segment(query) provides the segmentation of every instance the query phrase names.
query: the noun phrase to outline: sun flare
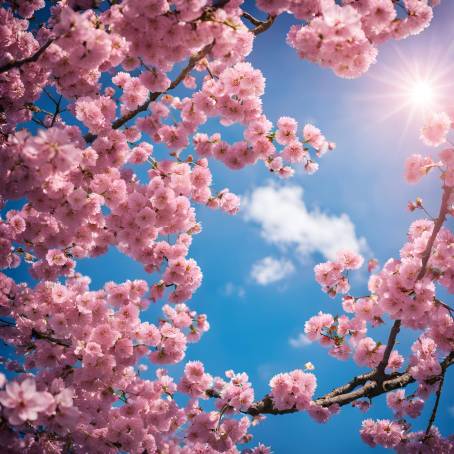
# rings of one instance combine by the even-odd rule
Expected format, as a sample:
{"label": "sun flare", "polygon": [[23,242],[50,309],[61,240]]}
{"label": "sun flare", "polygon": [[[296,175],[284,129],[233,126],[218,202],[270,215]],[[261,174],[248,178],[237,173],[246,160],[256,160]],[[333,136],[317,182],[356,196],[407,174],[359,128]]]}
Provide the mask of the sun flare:
{"label": "sun flare", "polygon": [[447,103],[454,88],[454,44],[447,49],[434,48],[427,49],[427,58],[423,60],[416,57],[416,52],[410,52],[403,53],[396,46],[394,55],[390,52],[387,63],[382,62],[370,71],[367,77],[369,82],[369,92],[355,94],[355,103],[361,102],[364,107],[365,115],[370,115],[369,123],[388,123],[393,128],[398,128],[400,132],[400,140],[402,140],[411,128],[420,128],[427,116],[434,112],[442,111],[447,108]]}
{"label": "sun flare", "polygon": [[421,108],[425,109],[429,108],[434,105],[436,100],[437,96],[436,88],[432,81],[428,80],[415,80],[410,86],[408,91],[408,95],[410,103],[417,108]]}

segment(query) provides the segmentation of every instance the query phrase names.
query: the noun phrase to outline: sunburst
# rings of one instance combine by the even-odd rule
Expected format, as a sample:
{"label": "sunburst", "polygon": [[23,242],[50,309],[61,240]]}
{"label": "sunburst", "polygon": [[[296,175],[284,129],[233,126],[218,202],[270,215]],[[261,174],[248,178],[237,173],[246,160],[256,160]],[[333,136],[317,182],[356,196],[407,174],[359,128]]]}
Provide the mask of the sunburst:
{"label": "sunburst", "polygon": [[398,126],[401,132],[401,140],[403,139],[410,127],[420,127],[426,116],[433,112],[443,110],[452,106],[452,94],[454,90],[454,41],[442,50],[437,49],[433,46],[427,46],[423,52],[413,53],[404,53],[398,45],[394,46],[394,57],[389,58],[386,64],[381,60],[370,72],[368,76],[368,85],[371,93],[354,96],[362,104],[367,102],[366,110],[373,109],[375,122],[381,123],[391,121]]}

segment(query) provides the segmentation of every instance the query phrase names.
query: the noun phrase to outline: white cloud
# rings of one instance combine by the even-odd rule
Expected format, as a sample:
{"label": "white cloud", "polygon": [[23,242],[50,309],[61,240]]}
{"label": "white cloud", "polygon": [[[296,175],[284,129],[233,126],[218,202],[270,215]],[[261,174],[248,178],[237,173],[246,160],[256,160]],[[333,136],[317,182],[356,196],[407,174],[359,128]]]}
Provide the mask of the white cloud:
{"label": "white cloud", "polygon": [[233,296],[235,297],[244,298],[245,294],[245,291],[243,287],[236,285],[231,282],[227,282],[223,288],[222,289],[222,294],[225,296],[229,297]]}
{"label": "white cloud", "polygon": [[355,252],[364,252],[368,250],[366,240],[362,238],[357,238],[354,225],[347,214],[332,216],[318,210],[308,211],[304,202],[302,188],[292,185],[280,187],[270,183],[268,185],[256,188],[244,201],[244,211],[246,220],[258,223],[261,227],[261,234],[266,241],[284,247],[296,247],[300,254],[304,257],[316,252],[320,252],[328,259],[334,259],[338,250],[349,249]]}
{"label": "white cloud", "polygon": [[259,285],[267,285],[279,281],[283,279],[294,271],[294,267],[291,261],[284,259],[277,259],[269,256],[257,261],[252,267],[251,276]]}
{"label": "white cloud", "polygon": [[303,333],[301,333],[295,338],[291,338],[289,339],[289,343],[292,347],[297,348],[301,348],[309,345],[312,343],[310,339]]}

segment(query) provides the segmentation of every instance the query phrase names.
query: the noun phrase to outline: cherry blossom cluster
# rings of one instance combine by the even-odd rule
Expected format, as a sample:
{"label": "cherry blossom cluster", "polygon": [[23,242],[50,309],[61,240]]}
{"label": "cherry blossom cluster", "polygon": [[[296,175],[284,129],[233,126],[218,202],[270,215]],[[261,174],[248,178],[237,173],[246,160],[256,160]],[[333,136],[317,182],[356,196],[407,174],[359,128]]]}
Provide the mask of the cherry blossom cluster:
{"label": "cherry blossom cluster", "polygon": [[[393,319],[400,319],[404,325],[416,329],[434,326],[435,332],[442,331],[445,323],[450,324],[448,310],[437,302],[435,282],[452,289],[453,264],[449,261],[443,260],[454,239],[452,232],[443,228],[437,236],[432,248],[433,252],[428,263],[428,271],[424,277],[418,276],[422,265],[422,258],[432,233],[433,221],[425,220],[419,220],[412,224],[409,231],[409,241],[401,250],[401,260],[393,259],[389,260],[378,275],[372,277],[369,283],[369,287],[376,295],[381,310],[385,312]],[[445,322],[442,321],[447,315],[449,319]]]}
{"label": "cherry blossom cluster", "polygon": [[[0,120],[0,132],[5,134],[13,131],[16,124],[31,119],[31,111],[25,107],[38,99],[48,80],[49,71],[47,67],[36,62],[30,62],[27,66],[27,71],[20,71],[17,67],[5,72],[0,72],[0,103],[1,107]],[[0,13],[1,44],[0,63],[0,68],[12,62],[25,59],[33,55],[45,42],[45,37],[35,36],[28,30],[28,21],[15,16],[11,9],[1,8]],[[41,2],[28,2],[22,1],[20,9],[23,16],[28,16],[34,12],[26,4],[32,6]]]}
{"label": "cherry blossom cluster", "polygon": [[408,428],[404,423],[387,420],[379,420],[375,421],[368,419],[362,422],[361,437],[366,443],[372,447],[379,445],[388,448],[394,448],[397,453],[402,454],[407,454],[417,452],[438,453],[449,453],[452,449],[452,441],[448,439],[443,438],[436,427],[432,427],[428,435],[423,432],[408,432]]}
{"label": "cherry blossom cluster", "polygon": [[[264,0],[258,2],[260,8],[272,14],[278,14],[286,10],[293,14],[296,18],[304,21],[302,25],[293,25],[287,36],[287,41],[296,51],[300,57],[330,68],[341,77],[354,78],[366,72],[371,64],[375,62],[378,51],[377,45],[389,39],[401,39],[420,32],[430,23],[433,13],[430,2],[426,0],[421,1],[407,0],[402,3],[397,4],[391,0],[372,0],[365,2],[348,0],[338,4],[333,0],[316,0],[308,2],[301,2],[293,0]],[[405,12],[403,17],[397,7],[401,7]]]}
{"label": "cherry blossom cluster", "polygon": [[5,409],[5,414],[10,424],[14,426],[23,424],[28,421],[36,421],[39,416],[47,422],[51,424],[59,424],[63,427],[70,420],[78,417],[78,410],[73,407],[72,389],[63,387],[63,381],[59,378],[54,379],[49,389],[54,392],[52,393],[45,391],[37,391],[34,379],[30,378],[26,378],[20,383],[13,381],[5,384],[6,380],[2,375],[0,385],[6,389],[0,392],[0,402]]}
{"label": "cherry blossom cluster", "polygon": [[382,420],[374,421],[370,419],[363,420],[361,431],[360,430],[361,437],[366,443],[372,447],[380,445],[386,448],[395,448],[400,444],[404,436],[405,430],[401,423],[396,422],[384,419]]}
{"label": "cherry blossom cluster", "polygon": [[101,17],[97,16],[93,10],[78,12],[63,4],[59,4],[51,10],[53,23],[52,32],[55,40],[43,57],[43,64],[51,68],[52,74],[59,92],[68,98],[95,95],[99,92],[101,73],[120,64],[127,56],[128,44],[124,37],[114,33],[109,33]]}
{"label": "cherry blossom cluster", "polygon": [[[208,450],[204,452],[225,452],[234,449],[236,444],[240,443],[244,443],[250,440],[247,433],[250,423],[249,418],[243,417],[238,420],[230,418],[222,420],[222,414],[215,411],[208,413],[200,412],[192,416],[187,435],[188,439],[193,445],[194,452]],[[230,451],[234,453],[240,451]]]}
{"label": "cherry blossom cluster", "polygon": [[232,409],[236,411],[243,411],[248,409],[254,401],[254,391],[252,387],[247,374],[243,373],[235,374],[233,370],[228,370],[225,374],[229,381],[227,382],[218,377],[215,381],[213,389],[220,394],[216,404],[219,409],[225,409],[224,411],[230,412]]}
{"label": "cherry blossom cluster", "polygon": [[[5,199],[23,197],[26,193],[30,201],[19,210],[10,210],[1,226],[4,231],[1,246],[5,252],[2,256],[4,266],[18,266],[20,255],[32,260],[32,273],[37,278],[54,279],[59,275],[68,275],[74,268],[74,259],[99,255],[105,252],[110,244],[137,260],[150,272],[158,270],[164,260],[167,266],[162,280],[155,289],[154,297],[162,296],[166,286],[175,286],[170,301],[181,302],[189,298],[201,283],[201,271],[194,261],[186,259],[192,236],[200,231],[191,200],[234,214],[238,210],[239,198],[225,189],[213,195],[210,189],[212,178],[205,159],[193,162],[151,161],[152,150],[144,141],[131,150],[124,134],[114,131],[95,140],[92,147],[82,149],[80,132],[77,127],[55,126],[34,136],[24,133],[9,142],[3,156],[1,193]],[[130,157],[136,162],[138,154],[148,153],[145,159],[150,159],[149,180],[147,185],[141,183],[129,169],[119,170],[116,166],[125,164]],[[173,244],[163,239],[170,234],[178,235]],[[108,208],[108,214],[102,208]]]}
{"label": "cherry blossom cluster", "polygon": [[[277,129],[273,131],[271,122],[261,115],[258,119],[250,123],[244,134],[246,140],[230,145],[222,140],[219,134],[208,135],[199,133],[194,136],[195,147],[200,155],[212,157],[220,160],[232,169],[240,169],[249,164],[253,164],[258,160],[263,160],[268,169],[282,178],[289,178],[295,173],[290,164],[301,164],[306,173],[311,174],[318,170],[319,165],[310,154],[309,145],[313,148],[315,156],[319,157],[327,151],[335,149],[335,144],[327,141],[318,128],[309,124],[304,125],[301,135],[301,139],[298,138],[298,126],[296,120],[290,117],[281,117],[277,123]],[[284,147],[279,151],[276,146],[280,145]]]}
{"label": "cherry blossom cluster", "polygon": [[322,286],[322,290],[332,297],[334,297],[339,293],[346,293],[349,291],[350,287],[347,276],[343,274],[346,271],[360,268],[364,261],[363,257],[351,251],[346,250],[338,252],[336,261],[329,261],[316,265],[314,269],[316,281]]}
{"label": "cherry blossom cluster", "polygon": [[388,406],[394,411],[394,415],[397,419],[407,415],[413,418],[417,418],[421,413],[424,403],[422,399],[418,397],[405,397],[405,390],[400,390],[388,393],[386,398]]}
{"label": "cherry blossom cluster", "polygon": [[316,388],[316,378],[314,374],[305,372],[301,370],[295,370],[289,373],[282,373],[275,376],[270,380],[271,396],[273,401],[274,407],[280,410],[289,409],[295,407],[299,410],[304,410],[309,407]]}
{"label": "cherry blossom cluster", "polygon": [[[34,381],[25,374],[23,381],[7,383],[5,392],[0,393],[0,404],[4,407],[11,429],[2,427],[2,441],[17,425],[20,429],[26,424],[46,425],[49,431],[49,438],[43,435],[38,444],[46,452],[46,443],[56,436],[64,438],[70,432],[75,446],[108,452],[111,445],[133,452],[142,449],[165,449],[167,433],[171,433],[187,422],[185,412],[169,399],[178,390],[189,392],[185,382],[196,383],[204,391],[211,387],[211,377],[198,370],[199,363],[188,363],[182,383],[178,387],[162,369],[157,369],[157,381],[143,380],[133,366],[146,356],[154,364],[178,362],[183,358],[187,343],[197,341],[208,326],[205,315],[198,315],[183,304],[163,307],[164,316],[158,326],[147,322],[141,322],[139,316],[149,303],[144,298],[148,288],[144,281],[132,281],[121,284],[108,283],[102,291],[88,291],[89,279],[79,276],[69,277],[66,286],[56,282],[43,281],[33,290],[23,285],[17,286],[13,281],[1,274],[1,316],[8,316],[16,322],[2,327],[2,338],[19,351],[28,350],[24,366],[26,370],[40,370]],[[159,431],[163,437],[160,441],[157,437]],[[121,405],[112,406],[118,401]]]}
{"label": "cherry blossom cluster", "polygon": [[199,361],[193,361],[187,363],[184,370],[184,374],[178,385],[178,390],[188,395],[193,398],[208,397],[205,392],[213,387],[213,377],[209,374],[205,373],[203,364]]}

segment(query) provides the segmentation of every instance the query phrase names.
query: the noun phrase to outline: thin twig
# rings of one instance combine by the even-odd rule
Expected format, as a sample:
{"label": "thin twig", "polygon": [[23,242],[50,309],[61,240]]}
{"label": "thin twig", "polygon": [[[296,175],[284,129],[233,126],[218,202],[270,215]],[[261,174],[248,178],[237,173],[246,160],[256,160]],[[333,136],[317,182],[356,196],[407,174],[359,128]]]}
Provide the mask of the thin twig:
{"label": "thin twig", "polygon": [[434,406],[425,432],[424,441],[430,437],[429,433],[432,426],[435,420],[438,407],[441,395],[442,388],[444,383],[444,375],[445,371],[444,370],[441,376],[439,385],[438,389],[436,393],[436,398]]}
{"label": "thin twig", "polygon": [[442,301],[437,298],[434,297],[434,301],[435,303],[440,305],[446,309],[450,312],[454,313],[454,309]]}
{"label": "thin twig", "polygon": [[57,117],[61,112],[60,107],[62,99],[62,95],[61,94],[56,104],[55,111],[52,117],[50,127],[53,127],[55,123]]}
{"label": "thin twig", "polygon": [[54,104],[57,104],[58,101],[56,100],[46,88],[43,88],[44,93],[47,95]]}

